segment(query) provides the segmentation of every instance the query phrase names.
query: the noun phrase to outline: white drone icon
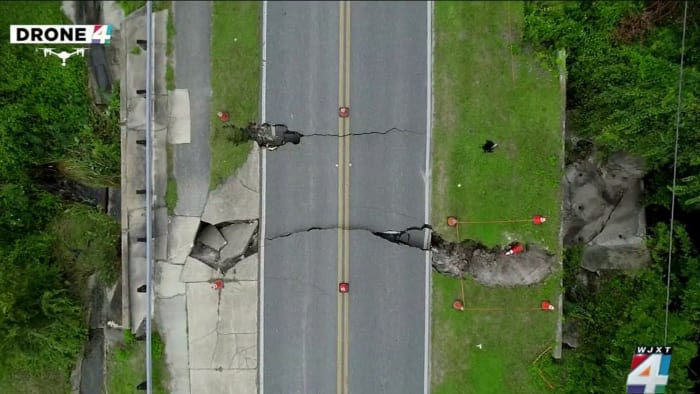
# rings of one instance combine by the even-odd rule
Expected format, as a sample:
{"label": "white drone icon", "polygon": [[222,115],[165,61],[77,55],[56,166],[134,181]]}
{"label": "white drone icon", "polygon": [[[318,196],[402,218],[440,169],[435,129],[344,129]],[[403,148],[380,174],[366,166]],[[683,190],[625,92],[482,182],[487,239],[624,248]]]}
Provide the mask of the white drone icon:
{"label": "white drone icon", "polygon": [[53,51],[53,48],[38,48],[44,51],[43,52],[44,56],[52,55],[56,56],[62,60],[62,66],[66,66],[66,60],[72,56],[77,55],[84,56],[85,50],[90,48],[73,48],[76,50],[73,52],[68,52],[62,51],[57,53]]}

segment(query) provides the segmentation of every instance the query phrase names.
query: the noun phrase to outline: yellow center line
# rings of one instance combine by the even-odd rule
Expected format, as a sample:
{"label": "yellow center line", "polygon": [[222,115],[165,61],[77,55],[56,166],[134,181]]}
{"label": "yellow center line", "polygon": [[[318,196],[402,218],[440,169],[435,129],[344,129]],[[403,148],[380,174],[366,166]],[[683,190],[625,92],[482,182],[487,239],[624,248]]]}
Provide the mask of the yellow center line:
{"label": "yellow center line", "polygon": [[[350,117],[343,118],[344,122],[343,132],[344,148],[345,152],[344,157],[346,161],[344,168],[344,183],[345,187],[344,196],[344,265],[343,269],[344,273],[345,281],[350,282],[349,261],[350,263],[349,250],[349,231],[348,227],[350,223],[350,167],[351,163],[350,148]],[[345,37],[344,77],[345,81],[344,94],[344,106],[350,108],[350,51],[351,47],[350,43],[351,35],[351,7],[350,2],[345,2],[346,9],[345,14]],[[344,309],[344,357],[343,372],[344,380],[343,382],[345,393],[349,393],[348,381],[349,375],[349,298],[346,294]]]}
{"label": "yellow center line", "polygon": [[[344,149],[345,140],[342,136],[344,132],[344,119],[339,117],[338,120],[338,131],[339,135],[338,142],[338,229],[337,278],[338,283],[345,281],[344,259],[345,241],[344,234],[345,206],[344,208],[345,200],[344,196],[345,188],[345,147]],[[337,394],[345,394],[345,342],[345,295],[338,291],[337,306],[337,356],[336,365],[337,383],[336,390]],[[339,107],[343,106],[345,95],[345,84],[344,71],[346,50],[345,47],[345,3],[341,1],[339,9],[339,60],[338,99]]]}
{"label": "yellow center line", "polygon": [[[349,282],[349,232],[348,228],[349,220],[349,180],[350,154],[349,137],[350,123],[349,118],[339,117],[338,130],[339,137],[338,148],[338,237],[337,277],[339,282]],[[338,99],[339,107],[349,107],[350,45],[350,3],[342,0],[339,5],[339,66]],[[338,293],[338,303],[337,376],[337,394],[348,394],[348,365],[349,343],[349,305],[348,294]]]}

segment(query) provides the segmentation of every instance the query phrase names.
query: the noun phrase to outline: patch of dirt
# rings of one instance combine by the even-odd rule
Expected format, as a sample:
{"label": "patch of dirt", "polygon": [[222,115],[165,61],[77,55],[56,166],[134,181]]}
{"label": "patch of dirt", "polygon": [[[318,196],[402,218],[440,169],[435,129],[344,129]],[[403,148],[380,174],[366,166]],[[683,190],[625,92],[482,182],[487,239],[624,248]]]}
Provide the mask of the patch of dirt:
{"label": "patch of dirt", "polygon": [[434,269],[443,274],[454,277],[463,277],[470,274],[477,282],[487,286],[504,286],[531,285],[543,281],[553,270],[555,261],[554,256],[542,248],[534,245],[525,245],[525,251],[519,254],[511,255],[504,254],[511,246],[503,247],[488,248],[479,242],[468,240],[458,243],[454,243],[446,241],[436,234],[432,234],[432,264]]}

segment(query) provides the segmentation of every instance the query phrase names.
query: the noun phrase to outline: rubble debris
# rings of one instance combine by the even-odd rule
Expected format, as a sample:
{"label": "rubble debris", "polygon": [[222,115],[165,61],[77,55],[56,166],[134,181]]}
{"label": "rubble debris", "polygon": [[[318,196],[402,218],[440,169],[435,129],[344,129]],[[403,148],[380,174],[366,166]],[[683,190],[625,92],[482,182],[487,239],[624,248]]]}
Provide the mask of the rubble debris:
{"label": "rubble debris", "polygon": [[538,283],[545,279],[553,270],[554,256],[543,249],[533,245],[525,245],[522,253],[506,256],[504,250],[499,247],[489,248],[479,242],[468,240],[458,243],[448,242],[436,234],[432,234],[432,266],[438,272],[450,276],[460,278],[470,275],[479,283],[489,286],[504,286],[527,285]]}

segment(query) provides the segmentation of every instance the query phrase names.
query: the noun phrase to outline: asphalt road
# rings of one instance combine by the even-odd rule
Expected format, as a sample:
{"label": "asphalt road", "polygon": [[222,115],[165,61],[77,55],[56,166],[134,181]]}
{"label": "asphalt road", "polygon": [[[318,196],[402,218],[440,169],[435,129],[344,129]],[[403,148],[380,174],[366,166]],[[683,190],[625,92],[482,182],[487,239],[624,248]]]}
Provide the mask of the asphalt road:
{"label": "asphalt road", "polygon": [[[351,128],[353,132],[380,131],[396,128],[408,131],[379,135],[352,136],[351,140],[350,227],[369,227],[377,231],[399,230],[424,224],[425,199],[423,174],[425,170],[427,89],[427,8],[425,2],[358,3],[352,2],[351,97]],[[351,232],[350,237],[350,281],[352,288],[350,303],[350,327],[349,384],[351,393],[423,393],[424,380],[425,266],[425,253],[419,250],[387,242],[363,232]]]}
{"label": "asphalt road", "polygon": [[[265,242],[264,297],[264,365],[263,376],[265,393],[293,394],[334,393],[336,388],[337,290],[336,278],[337,230],[298,233],[289,237]],[[337,134],[338,71],[338,4],[330,1],[317,4],[270,2],[268,6],[266,81],[266,120],[273,123],[285,123],[293,130],[320,130]],[[305,138],[300,145],[287,145],[267,154],[266,201],[266,238],[317,226],[335,226],[337,222],[337,138]]]}
{"label": "asphalt road", "polygon": [[177,1],[173,3],[175,34],[175,86],[180,89],[189,89],[191,124],[191,143],[173,145],[173,173],[177,182],[178,198],[175,214],[186,216],[202,216],[209,190],[210,168],[209,129],[211,91],[210,82],[210,67],[201,67],[210,63],[211,13],[211,1]]}
{"label": "asphalt road", "polygon": [[[332,393],[336,391],[337,291],[337,229],[302,232],[310,227],[337,227],[338,209],[337,137],[303,137],[301,145],[287,145],[267,154],[266,202],[266,239],[294,231],[294,235],[265,242],[264,297],[264,393]],[[426,148],[427,27],[426,2],[406,3],[353,3],[351,24],[350,125],[352,132],[383,131],[396,127],[409,131],[350,137],[350,227],[369,228],[376,231],[399,230],[424,224],[424,171]],[[422,393],[424,388],[425,314],[425,253],[417,249],[390,243],[365,231],[350,231],[350,325],[349,388],[351,393]],[[338,3],[311,4],[269,2],[268,6],[267,39],[266,121],[282,123],[303,133],[338,133]]]}

